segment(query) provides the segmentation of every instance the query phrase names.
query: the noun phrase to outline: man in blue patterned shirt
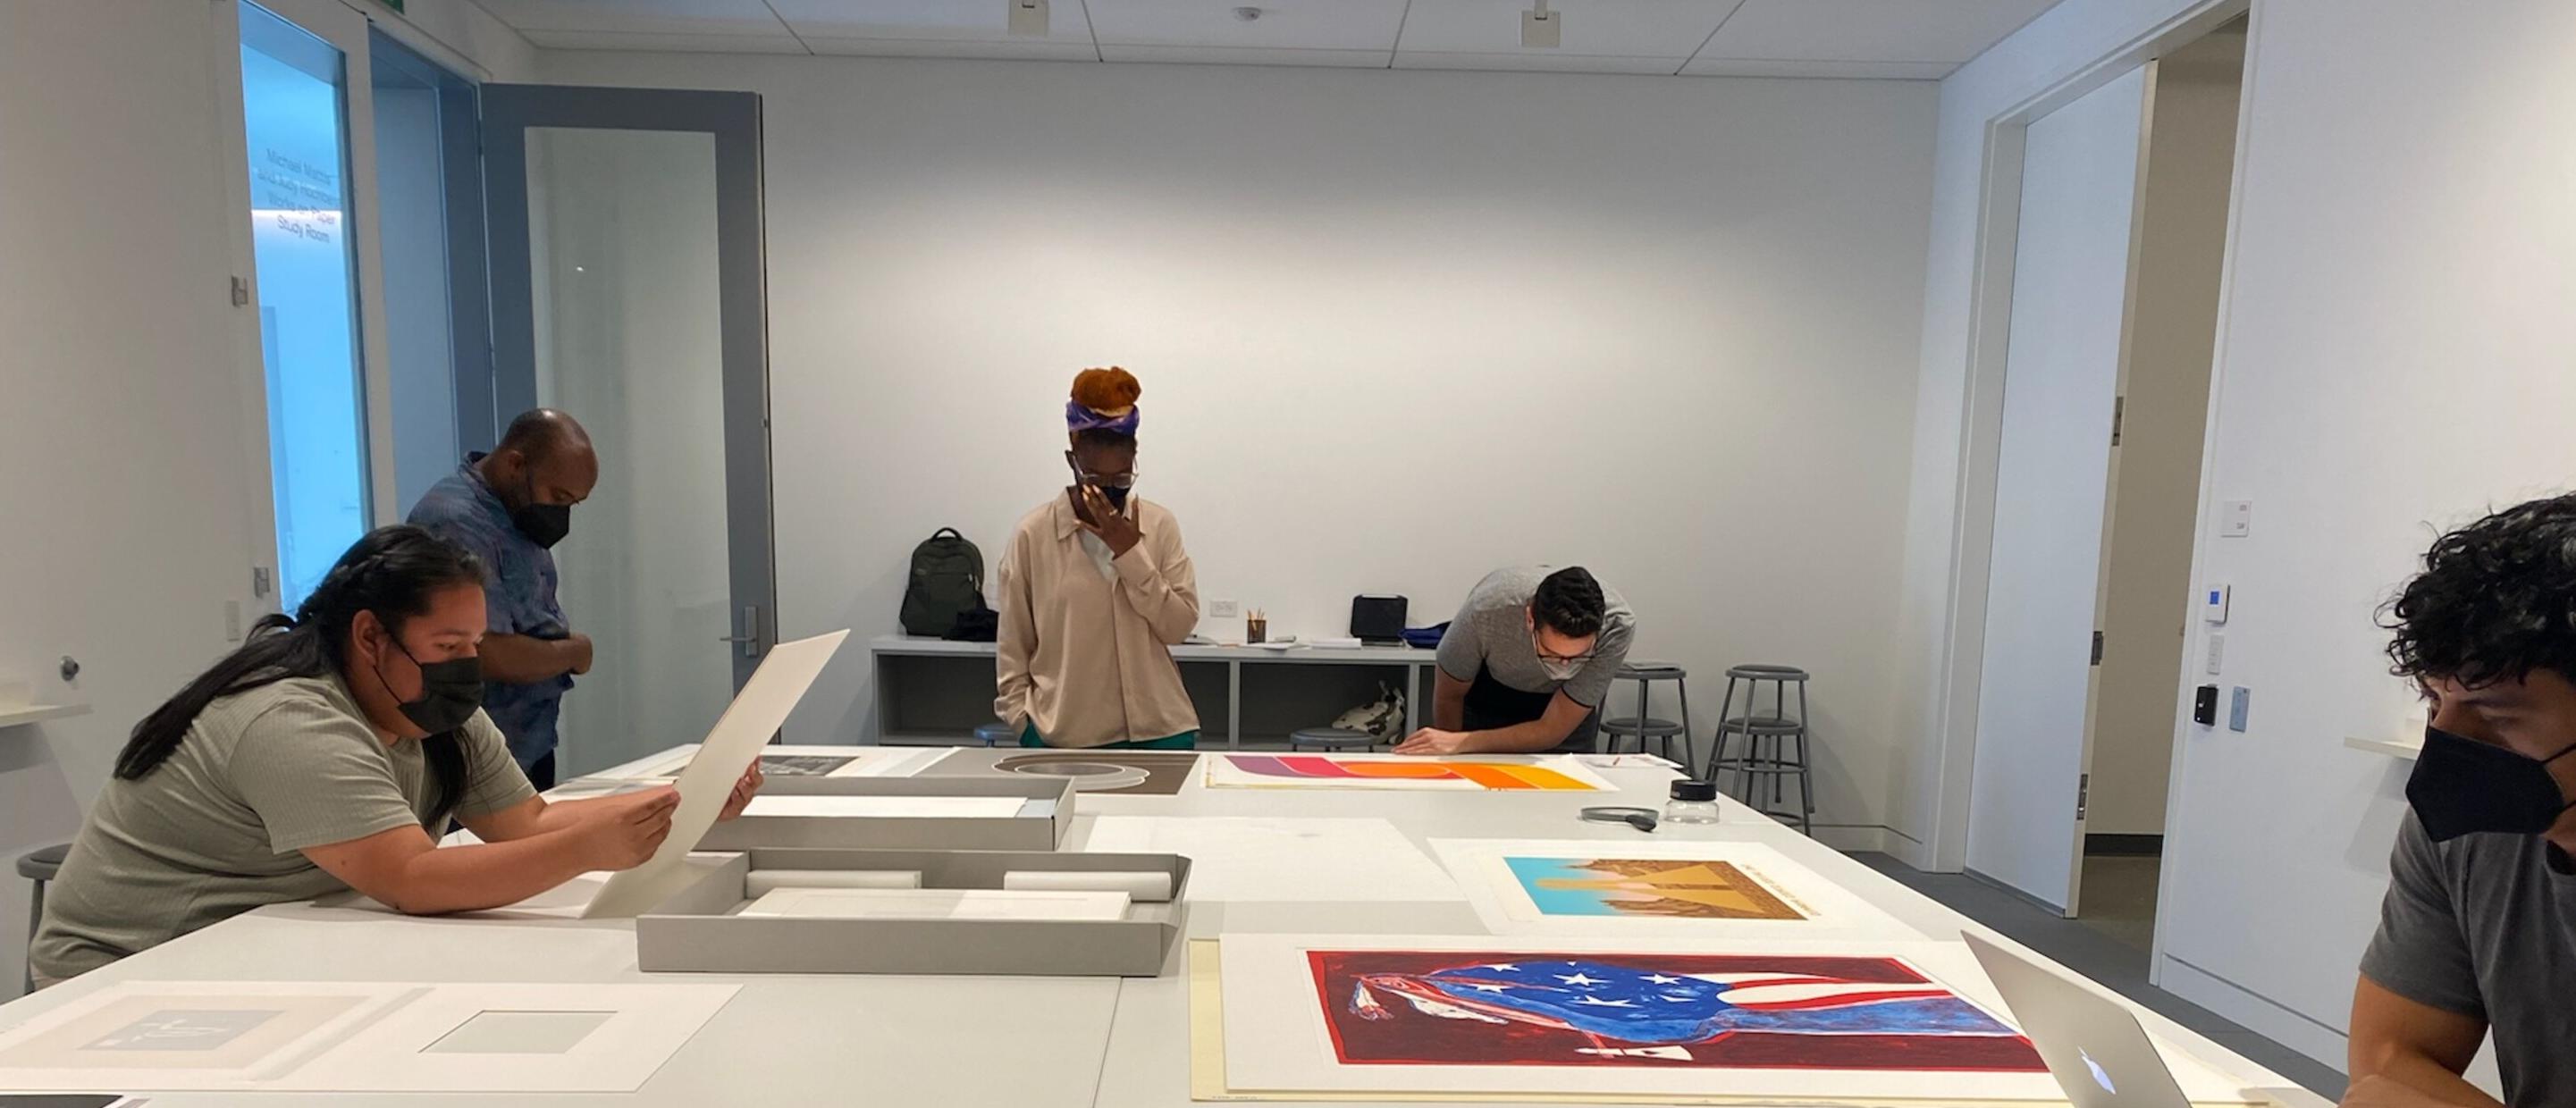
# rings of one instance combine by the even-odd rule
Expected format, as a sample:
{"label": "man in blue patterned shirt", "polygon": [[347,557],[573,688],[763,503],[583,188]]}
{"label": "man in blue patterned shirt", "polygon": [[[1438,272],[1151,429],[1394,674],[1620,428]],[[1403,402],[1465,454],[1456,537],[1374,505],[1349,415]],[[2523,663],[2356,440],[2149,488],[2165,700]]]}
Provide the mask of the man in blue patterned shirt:
{"label": "man in blue patterned shirt", "polygon": [[540,791],[555,783],[557,723],[562,695],[592,663],[589,637],[572,631],[557,598],[557,570],[549,550],[568,533],[571,507],[588,498],[598,479],[598,460],[584,429],[566,413],[541,407],[514,418],[493,452],[468,454],[458,471],[432,486],[410,513],[409,521],[475,553],[487,567],[487,632],[480,648],[487,714],[503,733],[516,760]]}

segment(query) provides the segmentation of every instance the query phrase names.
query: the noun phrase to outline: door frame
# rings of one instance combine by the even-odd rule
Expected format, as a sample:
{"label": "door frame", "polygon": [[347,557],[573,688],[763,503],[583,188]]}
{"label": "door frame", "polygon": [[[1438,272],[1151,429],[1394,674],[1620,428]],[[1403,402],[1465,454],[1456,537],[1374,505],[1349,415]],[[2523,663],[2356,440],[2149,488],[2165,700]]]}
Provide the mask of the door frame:
{"label": "door frame", "polygon": [[[1934,873],[1965,870],[1993,541],[1997,463],[2000,454],[2007,346],[2027,127],[2031,123],[2120,76],[2257,8],[2253,0],[2204,0],[2091,61],[2074,66],[2032,95],[1986,120],[1974,268],[1970,293],[1968,370],[1958,426],[1962,448],[1956,476],[1952,539],[1933,721],[1939,785],[1928,853]],[[2250,85],[2240,107],[2237,171],[2241,177],[2247,130],[2241,121],[2252,102]],[[2181,761],[2185,744],[2177,742],[2169,795],[2182,783]],[[2259,17],[2248,28],[2248,73],[2260,34]],[[2236,199],[2231,199],[2227,254],[2232,272]],[[2214,423],[2221,365],[2213,364],[2211,396]],[[2224,332],[2226,275],[2222,276],[2221,336]],[[2203,508],[2210,493],[2203,478]]]}
{"label": "door frame", "polygon": [[761,100],[755,93],[487,83],[481,86],[483,177],[491,301],[492,371],[488,379],[458,378],[459,436],[466,449],[491,449],[508,417],[537,406],[533,288],[525,133],[530,127],[707,133],[716,147],[717,270],[729,576],[735,635],[748,640],[734,655],[734,686],[745,683],[768,648],[778,642],[766,305]]}

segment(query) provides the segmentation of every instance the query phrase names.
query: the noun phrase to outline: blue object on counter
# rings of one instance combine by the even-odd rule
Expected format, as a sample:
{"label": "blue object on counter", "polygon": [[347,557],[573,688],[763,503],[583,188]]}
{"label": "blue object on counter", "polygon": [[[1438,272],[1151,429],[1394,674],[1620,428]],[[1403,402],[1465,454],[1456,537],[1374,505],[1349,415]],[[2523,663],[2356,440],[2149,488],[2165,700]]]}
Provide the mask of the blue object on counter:
{"label": "blue object on counter", "polygon": [[1402,632],[1402,638],[1407,646],[1422,649],[1436,648],[1441,642],[1451,623],[1445,621],[1435,626],[1426,628],[1408,629]]}

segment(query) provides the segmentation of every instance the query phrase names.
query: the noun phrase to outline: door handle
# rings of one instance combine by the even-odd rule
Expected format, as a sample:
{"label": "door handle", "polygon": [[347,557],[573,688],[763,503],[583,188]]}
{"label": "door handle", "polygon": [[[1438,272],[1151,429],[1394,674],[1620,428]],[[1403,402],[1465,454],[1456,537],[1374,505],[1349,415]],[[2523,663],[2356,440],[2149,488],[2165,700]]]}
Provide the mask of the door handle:
{"label": "door handle", "polygon": [[720,637],[719,641],[742,644],[744,657],[758,657],[761,639],[759,629],[759,606],[747,605],[742,608],[741,626],[744,634]]}

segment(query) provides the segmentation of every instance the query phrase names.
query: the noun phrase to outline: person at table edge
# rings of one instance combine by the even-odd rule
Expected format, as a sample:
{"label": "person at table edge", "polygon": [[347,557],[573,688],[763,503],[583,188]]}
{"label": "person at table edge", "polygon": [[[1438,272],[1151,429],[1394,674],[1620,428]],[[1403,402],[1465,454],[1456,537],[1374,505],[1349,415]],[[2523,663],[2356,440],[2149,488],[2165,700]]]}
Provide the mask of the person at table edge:
{"label": "person at table edge", "polygon": [[1134,496],[1141,384],[1121,367],[1079,373],[1065,408],[1071,448],[1064,453],[1076,480],[1018,524],[998,572],[997,717],[1020,728],[1023,747],[1193,749],[1200,722],[1168,647],[1184,642],[1200,619],[1195,573],[1173,514],[1161,505]]}
{"label": "person at table edge", "polygon": [[[266,904],[300,901],[352,889],[405,914],[438,914],[512,905],[589,871],[627,869],[651,857],[669,831],[678,796],[669,786],[602,798],[549,802],[534,791],[483,709],[478,643],[485,629],[484,569],[475,555],[418,527],[397,524],[366,534],[341,557],[291,616],[267,615],[244,640],[136,726],[51,886],[29,955],[39,985],[67,979]],[[756,765],[736,783],[720,818],[737,816],[762,783]],[[476,835],[477,844],[439,847],[452,817]]]}
{"label": "person at table edge", "polygon": [[2411,812],[2400,824],[2379,930],[2362,958],[2350,1025],[2348,1106],[2499,1104],[2462,1077],[2491,1034],[2506,1103],[2519,1106],[2576,1105],[2576,829],[2576,494],[2511,507],[2436,539],[2418,574],[2387,607],[2393,670],[2419,683],[2431,703],[2425,742],[2405,790]]}
{"label": "person at table edge", "polygon": [[1589,750],[1594,740],[1597,713],[1634,640],[1635,616],[1625,601],[1582,568],[1513,567],[1494,571],[1474,587],[1454,618],[1437,651],[1433,721],[1396,746],[1397,753],[1428,755]]}
{"label": "person at table edge", "polygon": [[469,454],[458,470],[430,486],[407,519],[477,555],[487,569],[488,632],[481,646],[486,686],[483,705],[536,789],[552,788],[556,779],[557,728],[562,697],[593,664],[593,644],[587,635],[572,631],[557,596],[558,576],[551,549],[569,533],[571,510],[589,497],[599,477],[599,462],[585,430],[569,414],[541,407],[515,417],[492,452]]}

